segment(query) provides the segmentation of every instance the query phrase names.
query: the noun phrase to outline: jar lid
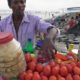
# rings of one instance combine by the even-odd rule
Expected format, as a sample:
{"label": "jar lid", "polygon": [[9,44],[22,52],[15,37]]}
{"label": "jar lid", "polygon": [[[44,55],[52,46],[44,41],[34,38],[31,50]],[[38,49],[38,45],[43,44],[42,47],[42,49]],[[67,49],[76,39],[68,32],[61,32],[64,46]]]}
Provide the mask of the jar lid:
{"label": "jar lid", "polygon": [[13,34],[9,32],[0,32],[0,44],[3,44],[8,42],[12,40],[13,38]]}

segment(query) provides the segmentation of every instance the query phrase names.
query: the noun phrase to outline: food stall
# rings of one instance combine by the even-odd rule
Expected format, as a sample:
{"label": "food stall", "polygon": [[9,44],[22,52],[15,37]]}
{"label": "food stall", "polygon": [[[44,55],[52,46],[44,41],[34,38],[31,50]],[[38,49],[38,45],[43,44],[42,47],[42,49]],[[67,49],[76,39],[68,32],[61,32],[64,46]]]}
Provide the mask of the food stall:
{"label": "food stall", "polygon": [[[47,52],[46,54],[52,55],[51,56],[50,60],[45,60],[47,61],[43,60],[46,59],[44,55],[40,57],[37,55],[40,54],[41,50],[42,42],[37,44],[39,48],[34,49],[32,45],[31,40],[29,40],[29,44],[27,46],[24,51],[24,57],[23,55],[23,51],[21,51],[21,47],[20,47],[19,43],[14,40],[12,35],[10,34],[4,34],[4,35],[0,33],[1,34],[0,37],[0,53],[2,57],[3,54],[2,62],[2,68],[6,68],[4,72],[3,70],[1,73],[1,69],[2,71],[3,69],[2,70],[0,66],[0,69],[1,75],[2,80],[80,80],[80,62],[77,57],[77,56],[73,50],[72,52],[73,48],[74,47],[69,47],[69,48],[64,56],[64,53],[58,51],[54,53],[56,54],[54,55],[52,52],[51,54]],[[15,61],[10,62],[11,59],[14,59]],[[13,65],[17,63],[18,61],[19,63],[15,66]],[[11,67],[12,68],[6,67],[10,65]],[[17,51],[19,53],[16,53]],[[15,51],[16,48],[16,52]],[[6,49],[6,53],[5,51]],[[44,54],[43,52],[42,54]],[[55,58],[53,57],[55,56]],[[11,65],[9,64],[11,63]],[[8,47],[5,47],[6,46]],[[16,56],[18,57],[15,57]],[[1,61],[1,58],[0,59]],[[1,65],[1,62],[0,64]]]}

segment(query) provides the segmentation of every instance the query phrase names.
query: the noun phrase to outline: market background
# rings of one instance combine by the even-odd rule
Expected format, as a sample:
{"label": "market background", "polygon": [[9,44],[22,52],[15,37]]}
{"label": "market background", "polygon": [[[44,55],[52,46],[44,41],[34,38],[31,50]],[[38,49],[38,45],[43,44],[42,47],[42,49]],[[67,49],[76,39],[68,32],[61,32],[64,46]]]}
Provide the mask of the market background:
{"label": "market background", "polygon": [[[43,20],[48,21],[52,18],[52,13],[54,16],[54,18],[56,18],[60,17],[65,16],[65,19],[67,15],[69,19],[71,16],[75,16],[80,13],[80,0],[55,0],[57,1],[53,0],[27,0],[26,5],[26,7],[25,12],[31,14],[36,15],[42,18]],[[0,0],[0,5],[1,5],[0,9],[0,13],[1,19],[2,19],[11,14],[12,11],[11,10],[8,6],[7,4],[7,0]],[[59,28],[60,28],[62,35],[61,33],[61,38],[64,40],[63,36],[65,36],[63,29],[65,29],[63,27],[65,27],[65,25],[63,26],[63,24],[59,25],[56,26]],[[66,47],[65,42],[61,41],[63,42],[59,42],[57,41],[56,45],[60,45],[58,46],[61,50],[61,46],[63,49],[65,45]],[[79,42],[80,39],[78,35],[77,39]],[[76,46],[74,47],[78,49],[78,45],[74,45]]]}

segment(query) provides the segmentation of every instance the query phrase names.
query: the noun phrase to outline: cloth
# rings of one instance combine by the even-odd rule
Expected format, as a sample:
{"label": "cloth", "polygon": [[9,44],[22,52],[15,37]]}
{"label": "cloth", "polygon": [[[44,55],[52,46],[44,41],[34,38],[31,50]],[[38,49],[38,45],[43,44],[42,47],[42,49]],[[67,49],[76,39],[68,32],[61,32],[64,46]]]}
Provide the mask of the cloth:
{"label": "cloth", "polygon": [[20,42],[22,47],[25,47],[25,44],[28,38],[31,38],[34,44],[35,40],[36,29],[37,30],[38,30],[42,32],[46,32],[45,33],[47,32],[47,28],[52,25],[49,23],[47,23],[41,20],[39,17],[27,14],[24,15],[22,22],[19,27],[18,34],[18,38],[17,36],[13,22],[12,17],[12,13],[11,15],[4,19],[0,21],[0,32],[12,32],[14,36],[14,38],[15,38]]}

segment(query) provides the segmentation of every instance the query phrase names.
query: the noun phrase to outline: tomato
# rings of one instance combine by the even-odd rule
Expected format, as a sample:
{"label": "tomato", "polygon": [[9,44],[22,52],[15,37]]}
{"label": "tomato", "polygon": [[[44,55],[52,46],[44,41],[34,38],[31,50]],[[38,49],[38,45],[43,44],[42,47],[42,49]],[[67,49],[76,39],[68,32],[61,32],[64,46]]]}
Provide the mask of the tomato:
{"label": "tomato", "polygon": [[71,73],[73,69],[74,68],[70,65],[72,64],[66,64],[66,66],[68,70],[68,72],[70,72]]}
{"label": "tomato", "polygon": [[39,63],[36,65],[36,71],[41,72],[42,72],[43,68],[43,65]]}
{"label": "tomato", "polygon": [[34,72],[32,80],[41,80],[41,78],[38,72]]}
{"label": "tomato", "polygon": [[27,73],[25,72],[21,72],[21,74],[20,72],[18,76],[20,80],[25,80],[25,77]]}
{"label": "tomato", "polygon": [[54,75],[58,75],[59,73],[59,68],[60,70],[59,65],[57,65],[51,69],[51,74]]}
{"label": "tomato", "polygon": [[28,70],[26,71],[27,73],[30,72],[32,73],[32,70]]}
{"label": "tomato", "polygon": [[66,66],[62,66],[60,69],[60,75],[64,77],[67,76],[68,72],[68,70]]}
{"label": "tomato", "polygon": [[66,78],[63,77],[59,78],[59,80],[66,80],[64,79]]}
{"label": "tomato", "polygon": [[57,80],[56,76],[51,76],[50,75],[49,80]]}
{"label": "tomato", "polygon": [[28,68],[32,70],[33,72],[35,70],[36,64],[36,63],[32,61],[33,62],[28,63]]}
{"label": "tomato", "polygon": [[55,67],[56,65],[57,64],[53,61],[52,60],[49,64],[51,68]]}
{"label": "tomato", "polygon": [[77,62],[77,65],[80,69],[80,62]]}
{"label": "tomato", "polygon": [[43,73],[45,76],[49,76],[51,72],[51,69],[49,65],[46,65],[43,69]]}
{"label": "tomato", "polygon": [[32,59],[31,54],[27,53],[25,55],[25,59],[27,63],[31,61]]}
{"label": "tomato", "polygon": [[40,76],[44,76],[44,73],[42,72],[41,71]]}
{"label": "tomato", "polygon": [[70,63],[73,68],[76,66],[76,63],[72,62]]}
{"label": "tomato", "polygon": [[69,74],[66,76],[66,80],[73,80],[72,76],[73,75]]}
{"label": "tomato", "polygon": [[59,75],[58,76],[58,80],[65,80],[65,78]]}
{"label": "tomato", "polygon": [[32,56],[32,61],[36,63],[37,63],[37,59],[36,58]]}
{"label": "tomato", "polygon": [[74,70],[73,68],[74,73],[80,75],[80,68],[76,66],[75,68],[74,66]]}
{"label": "tomato", "polygon": [[47,80],[49,79],[45,76],[41,76],[41,80]]}
{"label": "tomato", "polygon": [[80,80],[80,76],[78,75],[74,75],[73,78],[73,80]]}
{"label": "tomato", "polygon": [[33,73],[29,72],[27,72],[27,74],[25,76],[25,80],[31,80],[33,76]]}

